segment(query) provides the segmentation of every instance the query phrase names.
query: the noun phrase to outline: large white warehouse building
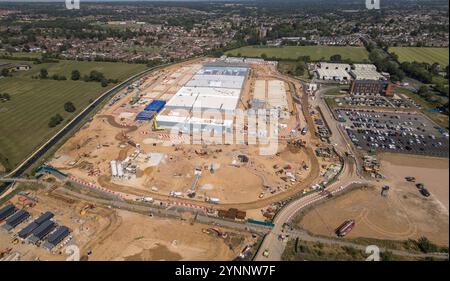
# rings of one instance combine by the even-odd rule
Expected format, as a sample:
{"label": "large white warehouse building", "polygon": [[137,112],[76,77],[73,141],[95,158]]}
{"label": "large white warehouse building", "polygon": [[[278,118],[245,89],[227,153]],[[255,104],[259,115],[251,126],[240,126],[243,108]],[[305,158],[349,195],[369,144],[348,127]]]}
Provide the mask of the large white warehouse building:
{"label": "large white warehouse building", "polygon": [[[238,106],[242,89],[248,73],[248,67],[244,64],[235,64],[218,63],[214,64],[205,64],[167,103],[164,109],[156,118],[158,125],[165,128],[177,128],[184,131],[189,131],[189,128],[207,130],[210,128],[219,128],[227,131],[231,131],[233,127],[233,121],[229,119],[225,120],[225,113],[232,113]],[[208,114],[213,110],[216,114]],[[205,114],[205,110],[209,113]]]}

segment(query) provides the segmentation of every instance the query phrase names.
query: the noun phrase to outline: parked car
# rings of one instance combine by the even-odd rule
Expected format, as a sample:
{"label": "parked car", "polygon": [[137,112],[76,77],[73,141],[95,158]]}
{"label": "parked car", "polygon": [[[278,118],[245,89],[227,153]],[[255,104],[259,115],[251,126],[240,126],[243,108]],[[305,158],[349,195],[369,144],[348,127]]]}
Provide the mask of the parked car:
{"label": "parked car", "polygon": [[425,197],[429,197],[431,195],[429,191],[425,188],[421,188],[423,189],[420,189],[420,193]]}

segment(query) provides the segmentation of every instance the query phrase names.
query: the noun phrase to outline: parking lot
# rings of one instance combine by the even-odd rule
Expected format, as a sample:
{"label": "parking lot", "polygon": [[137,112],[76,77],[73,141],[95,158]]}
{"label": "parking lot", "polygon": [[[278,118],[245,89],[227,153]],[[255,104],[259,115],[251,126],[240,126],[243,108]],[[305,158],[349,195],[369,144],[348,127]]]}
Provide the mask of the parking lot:
{"label": "parking lot", "polygon": [[417,113],[411,113],[387,112],[368,110],[344,109],[335,110],[336,117],[343,125],[349,137],[358,149],[380,151],[415,154],[442,157],[449,157],[449,136],[447,131],[439,127],[421,114]]}
{"label": "parking lot", "polygon": [[395,108],[399,109],[404,108],[417,108],[416,104],[413,104],[411,100],[404,98],[399,97],[395,98],[389,98],[378,96],[348,96],[340,98],[336,98],[336,102],[337,102],[339,106],[353,106],[366,107],[389,108]]}

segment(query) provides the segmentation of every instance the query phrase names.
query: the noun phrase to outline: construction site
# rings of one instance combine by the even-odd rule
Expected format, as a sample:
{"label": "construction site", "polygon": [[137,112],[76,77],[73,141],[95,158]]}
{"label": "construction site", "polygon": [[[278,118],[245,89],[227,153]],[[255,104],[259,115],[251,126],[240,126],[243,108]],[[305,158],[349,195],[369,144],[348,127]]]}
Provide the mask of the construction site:
{"label": "construction site", "polygon": [[[208,59],[176,65],[157,71],[134,83],[114,97],[101,111],[58,150],[49,164],[75,179],[116,192],[118,196],[137,201],[145,197],[155,199],[185,198],[192,202],[215,204],[237,204],[256,201],[282,193],[305,181],[311,174],[312,158],[305,147],[310,138],[309,134],[304,136],[300,132],[304,125],[304,118],[292,98],[293,90],[286,80],[277,79],[270,74],[274,66],[271,62],[233,63]],[[276,136],[268,136],[269,130],[262,129],[252,130],[246,118],[242,128],[238,128],[233,113],[240,109],[246,112],[256,109],[275,112],[277,116]],[[268,156],[260,152],[268,138],[276,144],[276,150]],[[231,133],[232,139],[226,141],[226,133]],[[289,144],[287,140],[298,139]],[[252,145],[252,139],[258,140]]]}
{"label": "construction site", "polygon": [[[16,214],[26,212],[28,216],[12,227],[6,227],[14,214],[9,218],[0,230],[0,260],[10,261],[17,260],[25,261],[40,260],[196,260],[229,260],[238,256],[245,247],[255,243],[255,237],[250,234],[224,228],[198,223],[190,213],[180,213],[178,217],[164,218],[151,215],[109,208],[100,202],[93,200],[87,201],[70,195],[64,188],[57,184],[49,187],[27,192],[22,192],[10,199],[8,203],[16,207]],[[37,241],[33,241],[34,231],[26,236],[25,232],[35,223],[52,225]],[[57,225],[65,225],[70,230],[50,249],[47,244],[58,231]]]}
{"label": "construction site", "polygon": [[[250,259],[257,248],[257,241],[273,226],[271,222],[278,210],[294,196],[303,196],[320,191],[341,172],[342,164],[331,144],[317,133],[322,123],[308,129],[307,120],[321,118],[319,114],[300,101],[302,84],[276,72],[276,63],[259,60],[202,58],[161,68],[132,83],[116,94],[80,129],[57,150],[51,159],[36,171],[37,181],[47,186],[31,194],[37,203],[21,209],[29,215],[17,227],[0,233],[5,260],[63,260],[72,257],[71,245],[77,246],[82,260],[215,260]],[[20,237],[19,233],[35,224],[46,211],[55,215],[46,224],[48,229],[32,241]],[[6,203],[18,206],[18,198],[14,197]],[[239,111],[244,113],[243,121],[238,118]]]}

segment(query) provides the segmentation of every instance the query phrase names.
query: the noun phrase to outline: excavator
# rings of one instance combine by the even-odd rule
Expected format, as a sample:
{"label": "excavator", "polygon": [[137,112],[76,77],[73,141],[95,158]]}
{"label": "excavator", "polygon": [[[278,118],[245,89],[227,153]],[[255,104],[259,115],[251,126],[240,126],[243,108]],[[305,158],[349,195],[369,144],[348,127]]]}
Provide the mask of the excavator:
{"label": "excavator", "polygon": [[86,214],[87,210],[92,209],[96,206],[93,204],[87,204],[84,206],[83,207],[80,212],[81,217],[82,216]]}
{"label": "excavator", "polygon": [[164,130],[163,128],[159,127],[156,121],[156,117],[154,117],[153,120],[153,125],[152,130],[155,131],[160,131]]}

